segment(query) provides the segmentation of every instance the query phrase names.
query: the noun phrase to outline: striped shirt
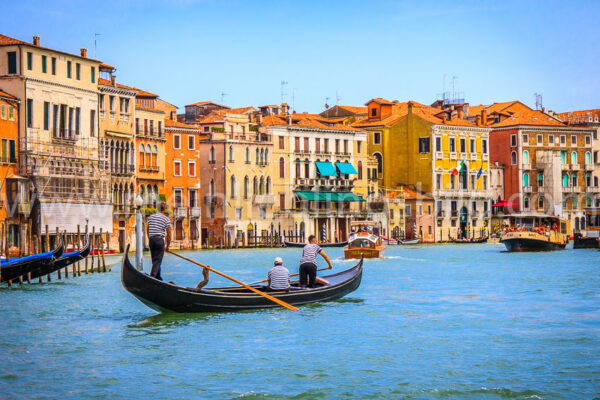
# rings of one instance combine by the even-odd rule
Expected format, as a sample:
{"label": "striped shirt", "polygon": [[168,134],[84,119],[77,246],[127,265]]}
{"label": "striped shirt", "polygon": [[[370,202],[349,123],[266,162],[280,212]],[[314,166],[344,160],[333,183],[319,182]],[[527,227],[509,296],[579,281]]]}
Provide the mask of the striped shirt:
{"label": "striped shirt", "polygon": [[148,225],[148,229],[149,237],[158,236],[162,236],[162,237],[166,236],[166,229],[171,227],[171,222],[169,218],[165,215],[161,213],[157,212],[149,216],[147,221]]}
{"label": "striped shirt", "polygon": [[306,263],[310,263],[316,265],[317,265],[316,257],[320,252],[321,254],[322,249],[319,245],[310,243],[305,246],[304,245],[302,257],[300,261],[300,264]]}
{"label": "striped shirt", "polygon": [[270,279],[270,289],[277,290],[287,289],[290,287],[289,280],[290,275],[288,269],[280,265],[276,265],[268,271],[268,279]]}

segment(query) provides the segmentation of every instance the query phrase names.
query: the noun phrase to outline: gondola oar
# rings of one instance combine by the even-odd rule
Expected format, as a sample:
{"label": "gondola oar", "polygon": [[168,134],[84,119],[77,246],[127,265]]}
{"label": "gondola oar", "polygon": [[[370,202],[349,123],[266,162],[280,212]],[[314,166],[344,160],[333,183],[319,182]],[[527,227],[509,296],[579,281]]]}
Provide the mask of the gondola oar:
{"label": "gondola oar", "polygon": [[260,291],[234,278],[214,269],[213,268],[190,259],[174,252],[167,250],[167,252],[183,259],[197,265],[207,269],[224,277],[231,280],[236,283],[264,297],[286,308],[293,311],[298,311],[298,308],[287,303],[274,297]]}

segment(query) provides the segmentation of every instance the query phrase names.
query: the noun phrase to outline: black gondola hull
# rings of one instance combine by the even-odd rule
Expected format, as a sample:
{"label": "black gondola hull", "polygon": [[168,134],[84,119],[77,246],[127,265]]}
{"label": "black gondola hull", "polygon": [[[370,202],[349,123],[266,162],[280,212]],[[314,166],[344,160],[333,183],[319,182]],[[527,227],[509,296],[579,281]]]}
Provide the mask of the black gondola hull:
{"label": "black gondola hull", "polygon": [[61,240],[56,248],[51,253],[51,255],[46,258],[30,259],[0,267],[1,282],[5,282],[17,280],[20,277],[42,268],[46,268],[54,262],[56,258],[61,256],[64,250],[64,244]]}
{"label": "black gondola hull", "polygon": [[469,244],[486,243],[488,240],[487,236],[486,238],[476,239],[472,241],[470,240],[461,241],[463,240],[451,240],[450,243],[457,244]]}
{"label": "black gondola hull", "polygon": [[33,279],[50,274],[75,263],[83,260],[90,254],[91,246],[88,238],[83,248],[79,250],[79,254],[65,253],[60,257],[45,265],[41,265],[39,268],[32,270],[30,278]]}
{"label": "black gondola hull", "polygon": [[[157,280],[142,272],[135,269],[129,260],[127,254],[127,247],[122,263],[121,278],[124,288],[149,307],[160,312],[196,313],[203,312],[231,312],[245,310],[281,307],[262,296],[249,292],[238,291],[238,294],[225,291],[232,288],[204,289],[196,289],[183,287]],[[311,289],[294,289],[287,292],[269,292],[270,295],[293,305],[297,305],[334,300],[354,291],[360,286],[362,275],[362,259],[355,267],[337,274],[321,277],[331,282],[327,286]],[[254,286],[260,290],[264,287]]]}
{"label": "black gondola hull", "polygon": [[[342,247],[346,246],[348,242],[346,240],[345,242],[333,243],[322,243],[318,244],[319,246],[323,248],[330,247]],[[295,247],[302,248],[307,245],[304,243],[292,242],[284,241],[284,245],[287,247]]]}

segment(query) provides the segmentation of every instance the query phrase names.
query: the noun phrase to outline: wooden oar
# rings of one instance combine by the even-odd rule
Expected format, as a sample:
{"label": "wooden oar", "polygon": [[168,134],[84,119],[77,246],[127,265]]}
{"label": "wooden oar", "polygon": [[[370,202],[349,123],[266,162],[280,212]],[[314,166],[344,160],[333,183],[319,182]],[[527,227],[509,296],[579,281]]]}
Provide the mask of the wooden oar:
{"label": "wooden oar", "polygon": [[[260,281],[254,282],[251,284],[256,284],[266,282],[269,280],[267,279],[265,279]],[[317,272],[321,271],[328,270],[331,268],[327,267],[325,268],[317,269]],[[293,273],[295,274],[291,274],[290,277],[298,276],[300,274],[298,273]]]}
{"label": "wooden oar", "polygon": [[167,250],[167,252],[183,259],[197,265],[207,269],[230,280],[270,300],[290,310],[294,311],[298,311],[298,308],[287,303],[274,297],[260,291],[234,278],[212,268],[206,265],[200,263],[176,253],[171,251]]}

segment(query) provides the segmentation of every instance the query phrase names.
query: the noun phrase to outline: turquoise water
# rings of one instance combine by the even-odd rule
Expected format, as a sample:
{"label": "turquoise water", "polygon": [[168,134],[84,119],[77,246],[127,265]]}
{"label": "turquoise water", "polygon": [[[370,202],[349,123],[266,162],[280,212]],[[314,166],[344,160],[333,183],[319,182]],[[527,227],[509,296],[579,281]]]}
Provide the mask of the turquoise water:
{"label": "turquoise water", "polygon": [[[385,260],[367,260],[360,289],[338,301],[301,307],[300,312],[276,309],[227,314],[157,314],[122,289],[118,266],[109,273],[47,283],[0,289],[0,398],[189,398],[316,399],[372,398],[411,399],[588,399],[600,396],[600,252],[593,250],[568,250],[551,253],[503,253],[501,244],[388,247]],[[298,263],[299,249],[263,250],[207,251],[185,254],[248,282],[262,279],[275,256],[282,256],[287,267]],[[194,285],[202,279],[200,269],[172,256],[166,256],[162,276],[179,284]],[[342,249],[329,249],[336,272],[353,264],[342,259]],[[230,285],[222,278],[212,275],[210,285]]]}

